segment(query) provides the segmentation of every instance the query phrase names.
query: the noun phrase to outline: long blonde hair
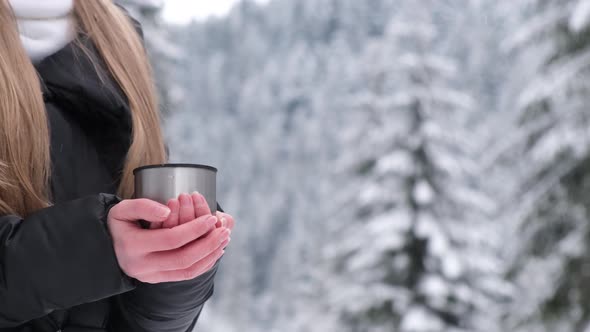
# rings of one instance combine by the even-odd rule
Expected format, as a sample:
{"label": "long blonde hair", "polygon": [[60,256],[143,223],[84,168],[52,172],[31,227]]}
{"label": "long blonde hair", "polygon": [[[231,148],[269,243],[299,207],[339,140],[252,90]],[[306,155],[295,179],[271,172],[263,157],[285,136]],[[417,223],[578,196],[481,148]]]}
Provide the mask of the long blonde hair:
{"label": "long blonde hair", "polygon": [[[0,0],[0,214],[12,213],[25,216],[41,208],[49,206],[50,146],[48,123],[38,75],[21,43],[16,23],[7,0]],[[91,39],[105,62],[110,72],[125,94],[131,110],[133,123],[132,140],[123,169],[117,195],[128,199],[133,193],[133,169],[142,165],[165,163],[166,156],[160,124],[157,98],[151,69],[141,40],[129,18],[111,0],[76,0],[74,10],[79,29]]]}

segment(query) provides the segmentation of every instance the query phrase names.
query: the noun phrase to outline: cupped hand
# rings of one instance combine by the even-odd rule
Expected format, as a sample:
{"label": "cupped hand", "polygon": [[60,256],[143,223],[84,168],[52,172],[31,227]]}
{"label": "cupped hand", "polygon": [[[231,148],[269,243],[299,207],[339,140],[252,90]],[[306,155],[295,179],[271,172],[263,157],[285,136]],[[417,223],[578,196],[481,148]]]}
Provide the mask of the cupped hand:
{"label": "cupped hand", "polygon": [[[155,283],[188,280],[196,277],[211,269],[219,258],[223,255],[225,246],[229,243],[230,229],[224,227],[216,228],[217,218],[209,213],[203,214],[195,218],[195,204],[191,204],[193,208],[188,207],[186,197],[179,197],[177,218],[173,210],[175,202],[171,202],[172,208],[148,199],[142,199],[124,200],[110,209],[108,217],[108,227],[113,239],[115,252],[121,269],[129,276],[148,283]],[[150,229],[144,229],[139,226],[139,220],[170,225],[175,225],[170,228]]]}
{"label": "cupped hand", "polygon": [[[165,222],[161,223],[152,223],[150,228],[171,228],[181,224],[185,223],[201,216],[211,214],[209,207],[204,197],[200,193],[196,192],[190,195],[186,194],[181,194],[178,198],[170,199],[167,205],[172,212]],[[229,214],[222,212],[216,212],[216,216],[218,220],[215,225],[216,228],[228,228],[231,232],[235,225],[235,219]]]}

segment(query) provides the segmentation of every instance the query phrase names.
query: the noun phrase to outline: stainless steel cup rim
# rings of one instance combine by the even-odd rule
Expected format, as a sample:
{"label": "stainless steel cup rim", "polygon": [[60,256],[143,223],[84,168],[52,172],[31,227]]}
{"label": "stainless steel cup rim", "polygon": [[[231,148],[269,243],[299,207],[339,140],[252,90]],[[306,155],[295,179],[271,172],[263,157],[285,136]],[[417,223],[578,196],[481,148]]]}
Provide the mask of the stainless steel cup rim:
{"label": "stainless steel cup rim", "polygon": [[133,172],[134,176],[137,172],[147,169],[156,168],[195,168],[206,169],[215,172],[219,171],[215,167],[207,165],[198,164],[180,163],[170,163],[168,164],[163,164],[147,165],[139,167],[134,169]]}

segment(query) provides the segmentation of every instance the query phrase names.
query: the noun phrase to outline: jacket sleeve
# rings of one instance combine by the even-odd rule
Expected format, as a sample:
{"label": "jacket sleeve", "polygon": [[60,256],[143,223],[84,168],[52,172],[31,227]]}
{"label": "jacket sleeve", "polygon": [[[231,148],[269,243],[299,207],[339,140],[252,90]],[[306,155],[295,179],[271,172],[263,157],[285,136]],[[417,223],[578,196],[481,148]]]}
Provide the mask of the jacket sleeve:
{"label": "jacket sleeve", "polygon": [[[110,331],[117,332],[183,332],[192,331],[207,300],[212,296],[214,289],[214,278],[221,260],[216,262],[213,268],[195,279],[187,281],[153,284],[139,282],[135,290],[116,296],[114,300],[110,323]],[[218,211],[223,211],[218,203],[217,207]]]}
{"label": "jacket sleeve", "polygon": [[183,332],[192,331],[206,301],[212,296],[214,289],[214,278],[220,261],[218,260],[212,269],[193,280],[178,282],[161,283],[157,284],[140,283],[135,290],[115,296],[109,331],[118,332]]}
{"label": "jacket sleeve", "polygon": [[106,225],[106,218],[109,208],[120,201],[113,195],[99,194],[63,203],[37,211],[24,219],[14,215],[0,217],[0,328],[12,327],[20,325],[30,320],[44,316],[54,310],[68,308],[85,303],[92,302],[131,290],[135,287],[136,281],[125,275],[118,265],[111,238]]}

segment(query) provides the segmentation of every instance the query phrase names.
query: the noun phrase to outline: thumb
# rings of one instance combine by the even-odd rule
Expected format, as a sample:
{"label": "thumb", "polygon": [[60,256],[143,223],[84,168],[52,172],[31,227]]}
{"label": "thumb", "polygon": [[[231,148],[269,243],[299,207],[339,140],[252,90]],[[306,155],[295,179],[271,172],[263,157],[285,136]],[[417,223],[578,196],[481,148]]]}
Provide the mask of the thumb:
{"label": "thumb", "polygon": [[124,200],[114,206],[110,211],[110,216],[116,220],[127,221],[133,221],[144,220],[150,222],[162,222],[166,220],[171,211],[167,206],[152,200],[146,199],[131,199],[127,200]]}

